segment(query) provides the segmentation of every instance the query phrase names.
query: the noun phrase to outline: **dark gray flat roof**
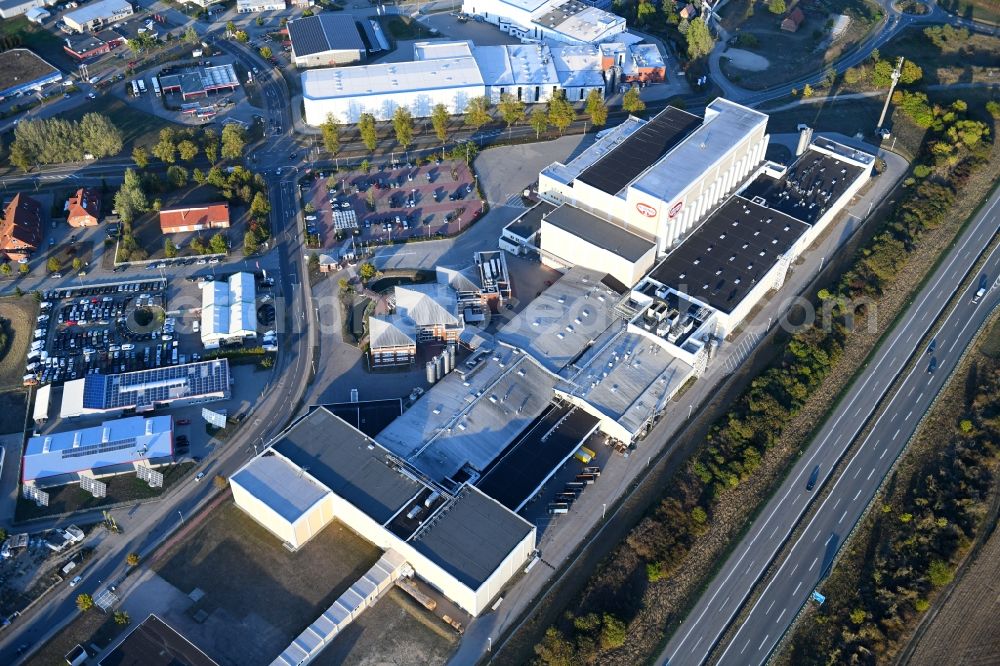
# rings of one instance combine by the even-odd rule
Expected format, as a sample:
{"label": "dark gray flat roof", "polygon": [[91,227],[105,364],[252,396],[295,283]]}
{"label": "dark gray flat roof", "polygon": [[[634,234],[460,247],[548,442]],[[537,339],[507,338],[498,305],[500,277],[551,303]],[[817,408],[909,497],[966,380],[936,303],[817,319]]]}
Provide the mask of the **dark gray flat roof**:
{"label": "dark gray flat roof", "polygon": [[423,485],[393,469],[387,463],[388,453],[375,442],[321,406],[311,412],[291,427],[273,447],[279,453],[285,456],[341,497],[350,502],[382,525],[422,489]]}
{"label": "dark gray flat roof", "polygon": [[517,218],[508,224],[505,228],[509,230],[520,238],[528,239],[539,231],[542,217],[554,210],[556,207],[544,201],[541,201]]}
{"label": "dark gray flat roof", "polygon": [[669,106],[592,165],[583,171],[577,179],[608,194],[616,194],[634,180],[638,175],[658,161],[702,123],[702,118],[676,108]]}
{"label": "dark gray flat roof", "polygon": [[725,313],[731,313],[736,307],[805,231],[810,226],[779,211],[759,205],[738,195],[730,198],[688,238],[668,255],[650,274],[653,279],[687,294]]}
{"label": "dark gray flat roof", "polygon": [[605,249],[633,262],[637,261],[654,247],[653,242],[645,239],[615,224],[597,217],[583,210],[567,205],[563,205],[545,216],[545,221],[561,229],[577,236],[597,247]]}
{"label": "dark gray flat roof", "polygon": [[117,646],[99,662],[100,666],[217,666],[216,662],[210,658],[196,646],[155,615],[151,613],[143,622],[136,625]]}
{"label": "dark gray flat roof", "polygon": [[301,18],[288,22],[289,36],[293,44],[294,52],[297,57],[306,56],[333,50],[355,50],[364,52],[366,49],[352,15],[325,13],[315,16]]}
{"label": "dark gray flat roof", "polygon": [[451,504],[411,541],[414,548],[430,558],[445,570],[472,589],[478,589],[510,554],[513,549],[532,531],[533,525],[475,488],[467,486]]}
{"label": "dark gray flat roof", "polygon": [[863,169],[856,165],[810,149],[791,165],[784,176],[778,180],[762,173],[740,193],[748,199],[762,198],[769,207],[811,224],[815,223],[837,200],[857,178]]}

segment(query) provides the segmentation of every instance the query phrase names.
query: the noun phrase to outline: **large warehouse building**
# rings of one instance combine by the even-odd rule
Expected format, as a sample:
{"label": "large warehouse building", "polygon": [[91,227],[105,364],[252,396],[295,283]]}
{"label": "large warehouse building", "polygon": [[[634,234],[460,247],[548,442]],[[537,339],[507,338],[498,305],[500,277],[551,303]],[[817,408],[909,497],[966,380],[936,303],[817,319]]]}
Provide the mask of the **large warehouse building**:
{"label": "large warehouse building", "polygon": [[616,40],[626,29],[626,22],[624,18],[598,8],[594,4],[577,0],[463,0],[463,12],[478,17],[516,38],[571,44],[589,44]]}
{"label": "large warehouse building", "polygon": [[353,15],[324,13],[318,15],[300,18],[290,21],[287,26],[292,49],[292,61],[297,68],[326,67],[354,64],[363,61],[367,53],[366,47]]}
{"label": "large warehouse building", "polygon": [[160,406],[204,403],[229,398],[231,381],[227,359],[223,358],[181,365],[150,369],[110,375],[90,374],[83,378],[64,382],[60,413],[60,418],[69,418],[93,414],[111,414],[134,410],[139,413],[148,412]]}
{"label": "large warehouse building", "polygon": [[477,489],[466,485],[450,490],[423,479],[383,447],[321,406],[296,422],[263,451],[230,477],[235,503],[293,549],[299,548],[335,518],[380,548],[401,554],[417,575],[475,617],[487,609],[506,583],[523,567],[535,549],[535,527]]}
{"label": "large warehouse building", "polygon": [[0,100],[18,94],[41,89],[45,86],[62,80],[63,75],[58,69],[28,49],[22,48],[15,48],[0,53]]}
{"label": "large warehouse building", "polygon": [[[689,364],[708,340],[732,332],[767,292],[781,287],[793,262],[818,236],[868,180],[875,161],[872,155],[824,138],[803,145],[800,157],[789,167],[763,161],[768,142],[767,115],[718,98],[708,105],[704,119],[669,107],[648,122],[632,118],[612,130],[567,164],[555,163],[539,173],[539,193],[545,203],[538,212],[529,211],[505,228],[500,243],[516,252],[525,246],[537,249],[544,263],[562,269],[580,265],[605,270],[634,291],[631,310],[642,313],[641,329],[687,340],[675,350]],[[697,329],[699,334],[680,336],[679,330]]]}
{"label": "large warehouse building", "polygon": [[77,32],[83,32],[96,30],[105,25],[116,23],[133,14],[134,10],[132,5],[126,0],[97,0],[65,14],[62,19],[68,27]]}
{"label": "large warehouse building", "polygon": [[[495,104],[506,93],[526,103],[545,103],[557,92],[575,102],[585,99],[590,92],[596,90],[603,96],[607,86],[607,71],[617,66],[614,59],[605,57],[597,46],[536,44],[477,46],[468,41],[449,42],[419,42],[414,45],[413,61],[309,70],[301,74],[306,124],[319,125],[330,115],[341,122],[354,123],[364,113],[369,113],[379,120],[390,120],[397,107],[405,107],[416,117],[428,117],[436,104],[443,104],[453,114],[464,113],[471,98],[486,96]],[[618,44],[624,55],[642,47]]]}
{"label": "large warehouse building", "polygon": [[82,475],[97,478],[134,471],[136,463],[151,466],[171,463],[173,454],[173,422],[170,416],[141,417],[141,415],[103,422],[100,426],[30,437],[25,448],[22,469],[22,480],[24,484],[42,487],[62,485],[78,481]]}

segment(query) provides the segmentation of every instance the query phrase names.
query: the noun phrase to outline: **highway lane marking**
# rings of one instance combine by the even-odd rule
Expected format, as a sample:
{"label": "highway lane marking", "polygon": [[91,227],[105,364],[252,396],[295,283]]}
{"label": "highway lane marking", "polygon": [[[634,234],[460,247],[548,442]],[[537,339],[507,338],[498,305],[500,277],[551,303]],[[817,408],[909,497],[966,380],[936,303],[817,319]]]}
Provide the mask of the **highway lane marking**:
{"label": "highway lane marking", "polygon": [[838,521],[838,525],[842,523],[843,520],[846,516],[848,512],[849,511],[845,510],[842,515]]}
{"label": "highway lane marking", "polygon": [[[717,595],[724,589],[740,564],[738,560],[728,574],[719,582],[719,586],[708,599],[704,608],[689,626],[671,655],[669,655],[668,660],[678,653],[708,611]],[[960,249],[968,247],[973,243],[981,243],[979,236],[987,223],[994,208],[1000,203],[1000,198],[985,211],[980,214],[979,220],[973,228],[969,230],[968,234],[963,241]],[[886,354],[881,356],[877,362],[869,369],[869,375],[858,389],[851,401],[851,404],[857,400],[868,399],[868,395],[865,389],[874,380],[878,383],[879,370],[885,362],[891,363],[890,355]],[[798,478],[802,476],[823,449],[826,442],[832,437],[841,434],[837,427],[848,412],[844,411],[835,421],[830,424],[830,430],[799,473]],[[942,281],[948,277],[948,273],[952,270],[959,257],[953,253],[948,263],[928,291],[933,292],[939,288]],[[791,495],[792,488],[789,489],[768,516],[764,523],[765,526],[777,513],[782,508],[781,504]],[[899,331],[893,338],[897,342],[901,339],[905,330],[905,326],[898,329]],[[755,535],[748,546],[752,547],[756,542],[760,532]],[[938,309],[939,313],[944,310],[947,303],[942,303]],[[860,424],[852,437],[856,436],[862,427]],[[999,251],[995,249],[990,256],[990,259]],[[908,319],[912,322],[916,317],[916,313]],[[861,449],[855,455],[852,461],[860,455]],[[810,522],[811,525],[820,512],[817,513]],[[769,583],[762,596],[766,593],[770,585]],[[793,503],[797,501],[799,496],[795,496]],[[746,553],[740,556],[741,561]],[[797,586],[795,592],[799,591]],[[835,484],[839,483],[839,478]],[[725,656],[725,650],[722,656]]]}
{"label": "highway lane marking", "polygon": [[907,397],[911,396],[916,387],[917,386],[912,386],[910,390],[907,394]]}
{"label": "highway lane marking", "polygon": [[809,571],[812,571],[813,567],[814,568],[818,561],[818,557],[815,557],[813,561],[809,568]]}
{"label": "highway lane marking", "polygon": [[780,526],[776,525],[769,538],[769,539],[773,539],[773,538],[775,535]]}
{"label": "highway lane marking", "polygon": [[909,343],[912,339],[914,335],[915,334],[911,332],[911,334],[906,338],[906,342]]}
{"label": "highway lane marking", "polygon": [[837,500],[831,509],[831,510],[835,510],[839,504],[839,503],[841,500],[841,498],[838,498]]}
{"label": "highway lane marking", "polygon": [[751,639],[748,639],[743,649],[742,651],[741,649],[741,654],[743,654],[748,646],[749,646],[750,642]]}
{"label": "highway lane marking", "polygon": [[916,402],[920,402],[921,398],[922,400],[923,392],[921,392],[918,396],[916,400]]}
{"label": "highway lane marking", "polygon": [[692,650],[696,650],[698,646],[702,641],[704,638],[704,636],[703,636],[699,638]]}
{"label": "highway lane marking", "polygon": [[790,575],[794,575],[794,574],[800,564],[797,563],[790,573]]}
{"label": "highway lane marking", "polygon": [[731,596],[730,596],[726,598],[722,605],[723,607],[726,606],[731,598]]}
{"label": "highway lane marking", "polygon": [[855,479],[859,476],[861,469],[859,466],[853,478],[855,478]]}
{"label": "highway lane marking", "polygon": [[901,429],[897,429],[894,434],[892,439],[895,440],[898,436],[900,432]]}
{"label": "highway lane marking", "polygon": [[907,421],[909,420],[913,413],[912,409],[907,415],[904,420]]}
{"label": "highway lane marking", "polygon": [[875,470],[873,469],[872,469],[869,474],[867,478],[869,480],[871,479],[872,475],[873,475]]}
{"label": "highway lane marking", "polygon": [[770,604],[765,612],[765,615],[768,615],[774,604],[775,604],[776,600],[772,600],[771,604]]}
{"label": "highway lane marking", "polygon": [[764,645],[767,641],[769,637],[769,634],[765,636],[765,637],[762,641],[759,647],[758,646],[758,651],[760,651],[763,647]]}
{"label": "highway lane marking", "polygon": [[861,489],[859,489],[854,497],[852,501],[856,501],[860,495],[861,493]]}
{"label": "highway lane marking", "polygon": [[888,449],[887,448],[883,450],[881,455],[879,456],[879,460],[881,460],[885,455]]}
{"label": "highway lane marking", "polygon": [[749,574],[751,569],[752,569],[754,562],[755,561],[751,561],[746,570],[746,573]]}
{"label": "highway lane marking", "polygon": [[782,610],[778,617],[776,621],[776,624],[780,623],[780,622],[783,617],[783,616],[787,610],[787,607],[786,609],[782,609]]}
{"label": "highway lane marking", "polygon": [[818,539],[819,533],[817,532],[812,541],[813,543]]}

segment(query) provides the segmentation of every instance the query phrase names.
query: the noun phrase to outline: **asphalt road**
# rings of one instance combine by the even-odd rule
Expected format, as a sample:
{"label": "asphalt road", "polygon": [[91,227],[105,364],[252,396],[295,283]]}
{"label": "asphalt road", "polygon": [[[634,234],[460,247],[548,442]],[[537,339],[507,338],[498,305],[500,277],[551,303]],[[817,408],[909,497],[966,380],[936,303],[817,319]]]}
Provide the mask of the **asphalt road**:
{"label": "asphalt road", "polygon": [[[914,354],[925,356],[891,397],[885,410],[816,513],[728,646],[722,646],[721,664],[755,664],[765,661],[817,584],[823,579],[842,545],[977,330],[1000,300],[996,279],[1000,272],[1000,250],[990,253],[983,271],[992,286],[979,302],[972,302],[980,281],[975,279],[943,322],[936,337],[936,372],[928,372],[931,355],[916,347],[945,308],[957,288],[998,231],[999,189],[981,210],[880,347],[879,352],[844,397],[708,587],[682,625],[675,632],[657,662],[678,665],[701,664],[706,660],[788,539],[834,469]],[[810,492],[805,486],[817,465],[820,472],[815,489]]]}

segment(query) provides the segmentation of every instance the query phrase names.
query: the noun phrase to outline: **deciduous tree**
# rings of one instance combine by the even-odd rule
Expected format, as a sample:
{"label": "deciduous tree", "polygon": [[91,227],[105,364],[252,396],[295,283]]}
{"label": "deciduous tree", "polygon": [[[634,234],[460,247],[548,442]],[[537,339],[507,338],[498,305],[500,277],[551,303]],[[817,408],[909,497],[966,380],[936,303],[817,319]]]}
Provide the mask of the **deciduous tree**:
{"label": "deciduous tree", "polygon": [[363,142],[369,151],[374,151],[378,144],[378,135],[374,116],[368,113],[363,113],[359,118],[357,125],[359,133]]}
{"label": "deciduous tree", "polygon": [[467,105],[464,122],[468,125],[477,130],[492,120],[489,111],[490,102],[488,97],[484,96],[481,96],[470,99]]}
{"label": "deciduous tree", "polygon": [[625,111],[629,113],[635,113],[643,111],[646,107],[645,103],[640,99],[639,87],[632,85],[626,92],[623,97],[623,102],[622,106]]}
{"label": "deciduous tree", "polygon": [[600,91],[596,89],[592,89],[588,95],[586,102],[586,112],[590,117],[592,125],[600,127],[605,125],[608,117],[608,109],[606,104]]}
{"label": "deciduous tree", "polygon": [[570,126],[575,119],[575,111],[562,92],[558,92],[553,94],[548,106],[548,117],[549,123],[558,129],[561,134]]}
{"label": "deciduous tree", "polygon": [[320,126],[324,148],[328,152],[332,155],[336,155],[340,149],[340,136],[339,132],[340,128],[339,124],[332,114],[328,114],[324,123]]}
{"label": "deciduous tree", "polygon": [[450,118],[450,114],[447,108],[444,104],[438,104],[433,107],[431,118],[433,128],[438,139],[443,143],[448,139],[448,125]]}
{"label": "deciduous tree", "polygon": [[414,134],[414,121],[412,115],[406,107],[401,106],[396,108],[392,120],[397,142],[405,149],[409,147],[413,142]]}
{"label": "deciduous tree", "polygon": [[687,41],[687,51],[690,58],[695,59],[708,55],[714,46],[714,39],[709,30],[702,17],[698,17],[691,21],[688,31],[685,36]]}

